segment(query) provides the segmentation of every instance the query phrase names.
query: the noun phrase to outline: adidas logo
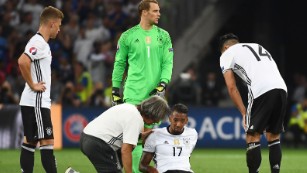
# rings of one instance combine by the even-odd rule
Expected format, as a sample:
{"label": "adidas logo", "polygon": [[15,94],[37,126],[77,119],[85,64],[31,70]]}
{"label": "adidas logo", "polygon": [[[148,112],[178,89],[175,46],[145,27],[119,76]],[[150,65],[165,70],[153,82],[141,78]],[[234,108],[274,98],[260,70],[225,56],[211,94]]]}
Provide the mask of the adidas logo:
{"label": "adidas logo", "polygon": [[165,141],[164,144],[169,144],[168,141]]}
{"label": "adidas logo", "polygon": [[280,169],[278,164],[277,164],[273,166],[273,169]]}
{"label": "adidas logo", "polygon": [[139,41],[139,39],[137,39],[136,38],[135,43],[138,43]]}

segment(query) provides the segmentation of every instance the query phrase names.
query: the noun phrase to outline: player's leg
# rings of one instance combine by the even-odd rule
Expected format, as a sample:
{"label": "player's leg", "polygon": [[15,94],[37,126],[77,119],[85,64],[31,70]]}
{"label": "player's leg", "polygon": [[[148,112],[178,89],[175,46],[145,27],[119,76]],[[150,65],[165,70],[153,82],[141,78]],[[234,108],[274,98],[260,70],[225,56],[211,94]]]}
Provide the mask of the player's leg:
{"label": "player's leg", "polygon": [[248,102],[251,103],[248,107],[248,110],[251,110],[250,115],[246,115],[246,143],[247,145],[246,160],[249,171],[249,173],[254,173],[259,172],[259,170],[261,163],[262,158],[261,157],[261,151],[260,138],[262,134],[266,127],[267,123],[269,120],[269,116],[272,109],[270,104],[269,103],[270,98],[269,100],[270,95],[267,94],[270,92],[265,93],[252,101]]}
{"label": "player's leg", "polygon": [[271,170],[271,173],[279,173],[280,171],[281,161],[282,157],[282,153],[280,139],[280,135],[278,134],[273,134],[268,132],[267,134],[266,132],[266,137],[268,142],[269,154],[269,158]]}
{"label": "player's leg", "polygon": [[246,154],[246,160],[249,171],[249,173],[258,173],[261,163],[262,158],[261,157],[261,150],[260,139],[261,135],[260,134],[255,132],[256,133],[247,133],[246,136],[247,149]]}
{"label": "player's leg", "polygon": [[107,143],[102,140],[92,136],[83,133],[81,134],[80,143],[80,148],[83,154],[86,155],[95,168],[97,172],[102,173],[100,172],[107,173],[121,173],[121,168],[120,159],[117,154]]}
{"label": "player's leg", "polygon": [[27,141],[25,137],[24,140],[21,146],[20,163],[21,169],[23,173],[31,173],[33,172],[34,162],[34,152],[35,154],[36,143],[30,142],[32,143],[28,142]]}
{"label": "player's leg", "polygon": [[271,98],[275,98],[272,102],[274,106],[273,105],[272,113],[269,120],[267,129],[266,130],[266,138],[268,142],[269,152],[269,156],[271,171],[273,173],[279,173],[280,171],[281,162],[282,158],[282,152],[280,140],[280,135],[284,130],[284,129],[283,125],[286,112],[287,96],[286,92],[282,90],[275,90],[272,94]]}
{"label": "player's leg", "polygon": [[51,114],[50,109],[44,108],[36,108],[36,111],[35,109],[38,130],[37,134],[39,139],[40,147],[39,146],[41,157],[41,162],[44,168],[47,173],[55,173],[57,172],[57,168],[56,161],[54,154],[54,142],[53,129],[51,119]]}
{"label": "player's leg", "polygon": [[142,155],[143,149],[142,144],[139,140],[139,142],[135,148],[133,149],[132,156],[132,161],[133,173],[140,173],[139,168],[140,160]]}
{"label": "player's leg", "polygon": [[52,139],[43,139],[45,140],[40,140],[40,148],[39,146],[41,157],[41,162],[44,168],[47,173],[55,173],[57,172],[57,168],[56,161],[54,154],[54,140]]}
{"label": "player's leg", "polygon": [[24,139],[22,145],[21,144],[20,163],[21,169],[23,173],[31,173],[33,172],[34,162],[34,157],[35,149],[37,144],[37,140],[36,135],[37,137],[36,130],[35,126],[36,128],[34,109],[33,107],[23,106],[21,106],[21,112],[24,130]]}

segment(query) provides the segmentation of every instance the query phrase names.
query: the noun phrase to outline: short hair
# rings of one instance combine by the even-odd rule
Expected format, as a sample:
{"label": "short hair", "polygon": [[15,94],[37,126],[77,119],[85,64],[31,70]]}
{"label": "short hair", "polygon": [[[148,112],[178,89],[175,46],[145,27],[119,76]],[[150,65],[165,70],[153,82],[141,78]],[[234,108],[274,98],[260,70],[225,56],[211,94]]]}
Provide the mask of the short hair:
{"label": "short hair", "polygon": [[179,113],[189,114],[188,113],[188,107],[185,105],[181,103],[177,103],[179,104],[175,104],[172,108],[172,112],[176,112],[175,111]]}
{"label": "short hair", "polygon": [[156,0],[141,0],[141,1],[138,6],[138,12],[140,17],[141,15],[143,10],[149,10],[150,8],[150,3],[154,3],[158,4],[158,1]]}
{"label": "short hair", "polygon": [[224,45],[229,41],[231,40],[236,42],[240,42],[239,41],[238,35],[237,37],[236,35],[232,33],[227,33],[229,34],[226,34],[220,37],[219,40],[219,48],[220,52],[222,50]]}
{"label": "short hair", "polygon": [[58,9],[54,7],[50,6],[46,7],[45,7],[40,16],[40,24],[46,23],[48,20],[53,19],[62,19],[64,18],[64,14]]}
{"label": "short hair", "polygon": [[141,115],[147,118],[155,121],[159,121],[165,118],[165,116],[169,115],[170,113],[170,109],[167,102],[162,97],[158,96],[151,96],[151,97],[147,99],[140,103],[140,111]]}

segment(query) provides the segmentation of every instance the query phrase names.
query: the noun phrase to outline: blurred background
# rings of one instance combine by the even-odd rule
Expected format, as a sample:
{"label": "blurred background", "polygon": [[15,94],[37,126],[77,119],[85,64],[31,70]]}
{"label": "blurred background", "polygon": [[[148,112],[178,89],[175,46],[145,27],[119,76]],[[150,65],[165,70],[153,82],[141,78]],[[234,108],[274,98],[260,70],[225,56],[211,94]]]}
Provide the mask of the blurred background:
{"label": "blurred background", "polygon": [[[172,80],[167,89],[167,99],[171,105],[180,102],[190,106],[189,127],[195,127],[199,134],[199,140],[197,147],[207,148],[214,147],[245,147],[244,132],[241,126],[241,116],[232,103],[227,92],[219,65],[219,59],[220,53],[217,48],[218,36],[231,32],[239,36],[241,42],[255,42],[261,44],[270,52],[277,64],[288,86],[288,111],[285,126],[286,131],[282,138],[284,143],[290,147],[307,147],[307,98],[306,63],[304,51],[307,38],[306,16],[303,1],[269,0],[249,1],[234,0],[158,0],[161,10],[159,25],[170,33],[174,49],[174,66]],[[52,116],[55,128],[57,148],[77,147],[82,129],[90,121],[111,105],[111,78],[117,41],[123,31],[139,23],[137,8],[139,0],[0,0],[0,142],[0,148],[19,148],[23,134],[19,106],[19,99],[25,83],[18,68],[17,59],[23,52],[27,41],[37,32],[40,13],[45,6],[52,5],[62,10],[65,16],[57,39],[49,41],[53,57],[52,64],[52,85],[51,89],[52,109]],[[86,88],[81,82],[83,78],[88,78],[92,83],[92,95],[87,98],[80,99],[77,94]],[[239,83],[244,96],[245,86]]]}

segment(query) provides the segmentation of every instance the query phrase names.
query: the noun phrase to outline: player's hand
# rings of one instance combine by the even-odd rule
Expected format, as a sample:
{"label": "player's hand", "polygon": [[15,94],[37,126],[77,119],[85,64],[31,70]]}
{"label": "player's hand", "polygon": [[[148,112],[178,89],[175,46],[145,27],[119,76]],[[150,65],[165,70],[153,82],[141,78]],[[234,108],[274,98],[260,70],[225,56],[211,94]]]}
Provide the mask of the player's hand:
{"label": "player's hand", "polygon": [[242,118],[242,125],[245,131],[247,131],[246,119],[246,115],[244,114]]}
{"label": "player's hand", "polygon": [[167,86],[165,82],[160,82],[158,86],[152,91],[151,92],[149,95],[151,96],[152,95],[157,95],[161,97],[164,97],[165,93],[166,87]]}
{"label": "player's hand", "polygon": [[150,173],[159,173],[157,169],[151,166],[149,166],[147,172]]}
{"label": "player's hand", "polygon": [[45,83],[46,82],[42,82],[41,80],[41,82],[33,84],[34,85],[30,88],[34,91],[39,92],[44,92],[46,90]]}
{"label": "player's hand", "polygon": [[120,96],[119,92],[119,88],[113,87],[112,90],[112,106],[113,106],[123,103],[123,101],[121,97]]}
{"label": "player's hand", "polygon": [[151,128],[150,130],[147,130],[143,132],[141,132],[141,138],[143,141],[144,142],[150,134],[154,132]]}

